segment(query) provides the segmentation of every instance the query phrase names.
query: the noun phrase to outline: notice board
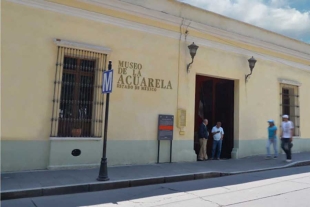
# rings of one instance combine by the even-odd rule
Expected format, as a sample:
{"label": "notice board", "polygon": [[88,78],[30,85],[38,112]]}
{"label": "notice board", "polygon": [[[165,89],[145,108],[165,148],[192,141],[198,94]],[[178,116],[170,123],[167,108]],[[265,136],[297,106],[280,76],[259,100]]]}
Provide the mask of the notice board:
{"label": "notice board", "polygon": [[173,132],[174,120],[174,116],[172,115],[167,115],[161,114],[159,115],[158,116],[158,140],[173,140]]}

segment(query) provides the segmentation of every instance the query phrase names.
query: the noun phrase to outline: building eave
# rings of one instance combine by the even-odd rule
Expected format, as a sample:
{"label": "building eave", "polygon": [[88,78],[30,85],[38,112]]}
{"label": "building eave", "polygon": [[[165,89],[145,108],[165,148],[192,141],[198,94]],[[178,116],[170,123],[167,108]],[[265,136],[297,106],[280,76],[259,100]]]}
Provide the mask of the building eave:
{"label": "building eave", "polygon": [[[178,32],[160,28],[123,19],[81,9],[41,0],[7,0],[7,1],[25,5],[26,6],[42,9],[54,12],[77,17],[122,27],[135,30],[176,39],[180,39],[180,33]],[[196,44],[203,46],[221,50],[246,56],[254,55],[258,58],[284,64],[294,68],[302,69],[302,70],[310,72],[310,66],[307,64],[303,64],[281,58],[272,56],[241,48],[237,46],[222,43],[189,35],[186,41],[195,41]],[[240,36],[224,31],[194,22],[190,24],[204,27],[206,33],[214,35],[218,33],[219,37],[227,39],[229,37],[232,39],[237,38],[235,39],[241,38]],[[305,54],[290,50],[288,50],[266,43],[269,48],[265,48],[271,51],[275,51],[280,50],[284,54],[306,60],[310,62],[310,57]],[[173,21],[180,21],[183,19],[174,16]],[[169,17],[172,15],[166,14],[160,14],[165,18]],[[109,2],[110,6],[112,4],[112,0],[106,0],[103,2]],[[118,4],[113,4],[114,6],[118,5],[119,9],[125,9]],[[250,39],[251,43],[248,45],[253,45],[255,40]],[[115,2],[120,2],[123,7],[125,2],[122,2],[115,0]],[[90,2],[95,3],[96,0],[90,0],[86,2]],[[155,10],[151,15],[158,14]],[[260,42],[255,42],[258,45],[263,44]],[[245,41],[246,37],[242,37],[243,41]],[[201,28],[196,30],[201,32]],[[224,34],[229,36],[225,38]],[[102,4],[103,6],[107,4]]]}
{"label": "building eave", "polygon": [[[137,16],[142,18],[149,19],[157,21],[179,27],[183,20],[183,25],[187,25],[190,23],[192,29],[196,30],[196,31],[222,38],[234,40],[238,42],[247,44],[251,45],[265,49],[270,50],[294,57],[303,59],[310,62],[310,53],[308,54],[304,52],[285,47],[261,40],[239,34],[229,31],[227,31],[211,26],[189,19],[158,11],[147,8],[126,2],[121,1],[117,0],[77,0],[83,2],[110,9]],[[309,45],[305,43],[273,32],[236,20],[208,11],[195,7],[191,5],[176,1],[177,0],[171,0],[174,2],[185,5],[188,7],[190,7],[219,16],[226,19],[229,19],[235,22],[242,24],[283,37],[290,41],[295,41],[302,44]],[[309,46],[309,52],[310,50],[310,44]]]}

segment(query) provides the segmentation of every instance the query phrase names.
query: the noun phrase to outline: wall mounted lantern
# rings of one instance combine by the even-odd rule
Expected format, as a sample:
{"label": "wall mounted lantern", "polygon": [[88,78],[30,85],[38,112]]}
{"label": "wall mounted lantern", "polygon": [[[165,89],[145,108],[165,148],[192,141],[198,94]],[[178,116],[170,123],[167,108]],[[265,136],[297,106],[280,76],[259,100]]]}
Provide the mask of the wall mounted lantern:
{"label": "wall mounted lantern", "polygon": [[245,78],[245,82],[247,82],[248,77],[251,75],[255,66],[255,64],[257,61],[258,60],[254,59],[253,55],[249,60],[248,58],[249,66],[251,71],[250,74],[246,75]]}
{"label": "wall mounted lantern", "polygon": [[192,60],[192,62],[187,65],[187,72],[189,72],[189,68],[192,63],[193,63],[195,55],[196,55],[197,49],[200,47],[196,45],[195,46],[194,41],[192,44],[188,46]]}

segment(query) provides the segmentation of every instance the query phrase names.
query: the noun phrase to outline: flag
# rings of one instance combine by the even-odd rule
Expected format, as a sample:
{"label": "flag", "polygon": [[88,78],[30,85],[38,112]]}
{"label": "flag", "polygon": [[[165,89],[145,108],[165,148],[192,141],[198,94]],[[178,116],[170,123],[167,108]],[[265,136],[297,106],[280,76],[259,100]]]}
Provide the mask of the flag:
{"label": "flag", "polygon": [[199,117],[203,120],[204,118],[204,107],[205,101],[204,103],[204,98],[203,85],[201,88],[200,94],[200,98],[198,112]]}

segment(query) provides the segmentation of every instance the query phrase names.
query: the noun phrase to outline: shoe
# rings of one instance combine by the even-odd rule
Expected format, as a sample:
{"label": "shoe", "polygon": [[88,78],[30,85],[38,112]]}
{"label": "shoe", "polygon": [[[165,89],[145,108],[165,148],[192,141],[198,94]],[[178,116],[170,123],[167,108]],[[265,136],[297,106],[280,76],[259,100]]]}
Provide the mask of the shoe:
{"label": "shoe", "polygon": [[217,158],[217,160],[220,160],[220,158]]}
{"label": "shoe", "polygon": [[292,160],[291,159],[287,159],[286,162],[291,162]]}
{"label": "shoe", "polygon": [[198,159],[198,161],[204,161],[202,159]]}
{"label": "shoe", "polygon": [[275,156],[274,157],[273,159],[277,159],[279,157]]}

